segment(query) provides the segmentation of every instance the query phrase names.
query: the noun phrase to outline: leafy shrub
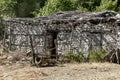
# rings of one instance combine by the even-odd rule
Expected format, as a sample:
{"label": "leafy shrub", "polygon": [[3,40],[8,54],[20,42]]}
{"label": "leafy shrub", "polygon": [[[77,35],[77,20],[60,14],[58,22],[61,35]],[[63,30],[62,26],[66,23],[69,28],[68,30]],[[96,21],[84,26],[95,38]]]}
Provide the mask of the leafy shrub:
{"label": "leafy shrub", "polygon": [[66,54],[65,58],[64,56],[64,61],[67,62],[83,62],[85,60],[83,54],[84,53],[77,53],[79,54],[72,52],[74,51],[68,51]]}
{"label": "leafy shrub", "polygon": [[111,10],[115,10],[115,9],[117,5],[118,0],[102,0],[100,6],[99,5],[96,9],[96,11],[100,11]]}
{"label": "leafy shrub", "polygon": [[40,15],[44,16],[55,13],[55,12],[62,11],[74,10],[74,1],[72,0],[48,0],[45,5],[41,10],[40,8],[39,14],[36,16],[42,16]]}
{"label": "leafy shrub", "polygon": [[104,51],[91,51],[89,54],[88,58],[89,60],[87,61],[92,62],[98,62],[102,61],[106,54],[106,52]]}
{"label": "leafy shrub", "polygon": [[84,11],[84,12],[88,11],[88,9],[81,6],[78,6],[77,9],[79,11]]}

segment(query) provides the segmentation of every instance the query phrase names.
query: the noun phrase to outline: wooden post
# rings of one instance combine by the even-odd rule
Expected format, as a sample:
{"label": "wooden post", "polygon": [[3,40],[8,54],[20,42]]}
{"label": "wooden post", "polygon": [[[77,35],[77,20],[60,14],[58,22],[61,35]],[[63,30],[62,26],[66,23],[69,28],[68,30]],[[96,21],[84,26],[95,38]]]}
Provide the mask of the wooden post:
{"label": "wooden post", "polygon": [[117,59],[117,63],[120,64],[120,49],[118,48],[117,47],[116,55]]}
{"label": "wooden post", "polygon": [[32,36],[30,35],[29,35],[31,48],[33,58],[33,62],[35,65],[35,54],[34,49]]}
{"label": "wooden post", "polygon": [[12,35],[11,26],[9,22],[10,29],[9,38],[9,50],[11,50],[11,37]]}
{"label": "wooden post", "polygon": [[103,38],[103,34],[104,36],[103,30],[101,25],[100,28],[101,26],[100,33],[100,50],[102,50],[102,44],[103,40],[102,42]]}
{"label": "wooden post", "polygon": [[6,29],[7,31],[6,26],[6,22],[4,28],[5,29],[4,34],[3,41],[3,45],[5,48],[6,39],[6,35],[7,37],[6,33],[7,35]]}

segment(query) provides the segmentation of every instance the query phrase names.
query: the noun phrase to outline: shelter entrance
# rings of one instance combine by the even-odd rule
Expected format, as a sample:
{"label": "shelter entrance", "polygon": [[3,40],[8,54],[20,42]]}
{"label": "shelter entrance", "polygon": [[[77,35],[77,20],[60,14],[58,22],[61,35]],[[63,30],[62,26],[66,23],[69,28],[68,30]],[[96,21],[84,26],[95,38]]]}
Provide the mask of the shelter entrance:
{"label": "shelter entrance", "polygon": [[57,58],[57,38],[58,32],[54,31],[47,31],[46,40],[46,46],[47,54],[49,54],[51,58]]}

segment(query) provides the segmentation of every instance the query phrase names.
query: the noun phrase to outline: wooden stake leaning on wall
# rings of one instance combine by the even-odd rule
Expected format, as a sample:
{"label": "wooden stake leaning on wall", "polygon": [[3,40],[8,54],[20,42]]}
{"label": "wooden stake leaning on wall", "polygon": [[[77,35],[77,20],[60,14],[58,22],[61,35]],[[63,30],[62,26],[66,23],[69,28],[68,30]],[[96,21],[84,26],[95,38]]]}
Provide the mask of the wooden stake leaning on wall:
{"label": "wooden stake leaning on wall", "polygon": [[117,60],[117,64],[120,64],[120,49],[118,48],[117,47],[116,54]]}
{"label": "wooden stake leaning on wall", "polygon": [[34,65],[35,63],[35,55],[33,43],[32,35],[29,35],[30,42],[31,50],[33,59],[34,60],[32,61]]}
{"label": "wooden stake leaning on wall", "polygon": [[4,22],[4,34],[3,41],[2,45],[5,47],[9,47],[5,45],[6,43],[6,38],[8,38],[7,31],[7,27],[6,29],[7,24],[6,26],[7,22]]}
{"label": "wooden stake leaning on wall", "polygon": [[11,50],[11,33],[12,35],[11,30],[11,26],[9,21],[9,25],[8,23],[9,27],[10,31],[9,29],[9,35],[8,40],[9,38],[9,45],[8,43],[9,47],[8,45],[9,50]]}

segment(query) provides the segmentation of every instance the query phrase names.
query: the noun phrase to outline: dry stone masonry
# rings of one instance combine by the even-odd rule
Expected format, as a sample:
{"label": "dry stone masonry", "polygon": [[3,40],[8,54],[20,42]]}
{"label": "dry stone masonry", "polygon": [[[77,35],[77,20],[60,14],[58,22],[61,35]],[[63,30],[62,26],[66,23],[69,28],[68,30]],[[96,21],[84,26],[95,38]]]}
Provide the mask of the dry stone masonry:
{"label": "dry stone masonry", "polygon": [[82,12],[74,11],[71,11],[67,12],[59,12],[55,14],[49,16],[36,18],[23,18],[5,19],[4,22],[6,26],[5,27],[5,33],[6,35],[4,40],[5,44],[6,47],[10,50],[15,51],[13,50],[18,50],[23,52],[27,52],[30,51],[30,41],[29,36],[31,35],[33,40],[34,50],[35,48],[35,53],[44,54],[49,52],[54,54],[58,53],[59,54],[64,54],[67,52],[72,50],[74,53],[78,53],[83,52],[84,54],[88,54],[90,50],[103,50],[101,49],[108,50],[108,51],[118,47],[120,47],[120,14],[116,12],[112,11],[99,12],[93,13],[95,12]]}

